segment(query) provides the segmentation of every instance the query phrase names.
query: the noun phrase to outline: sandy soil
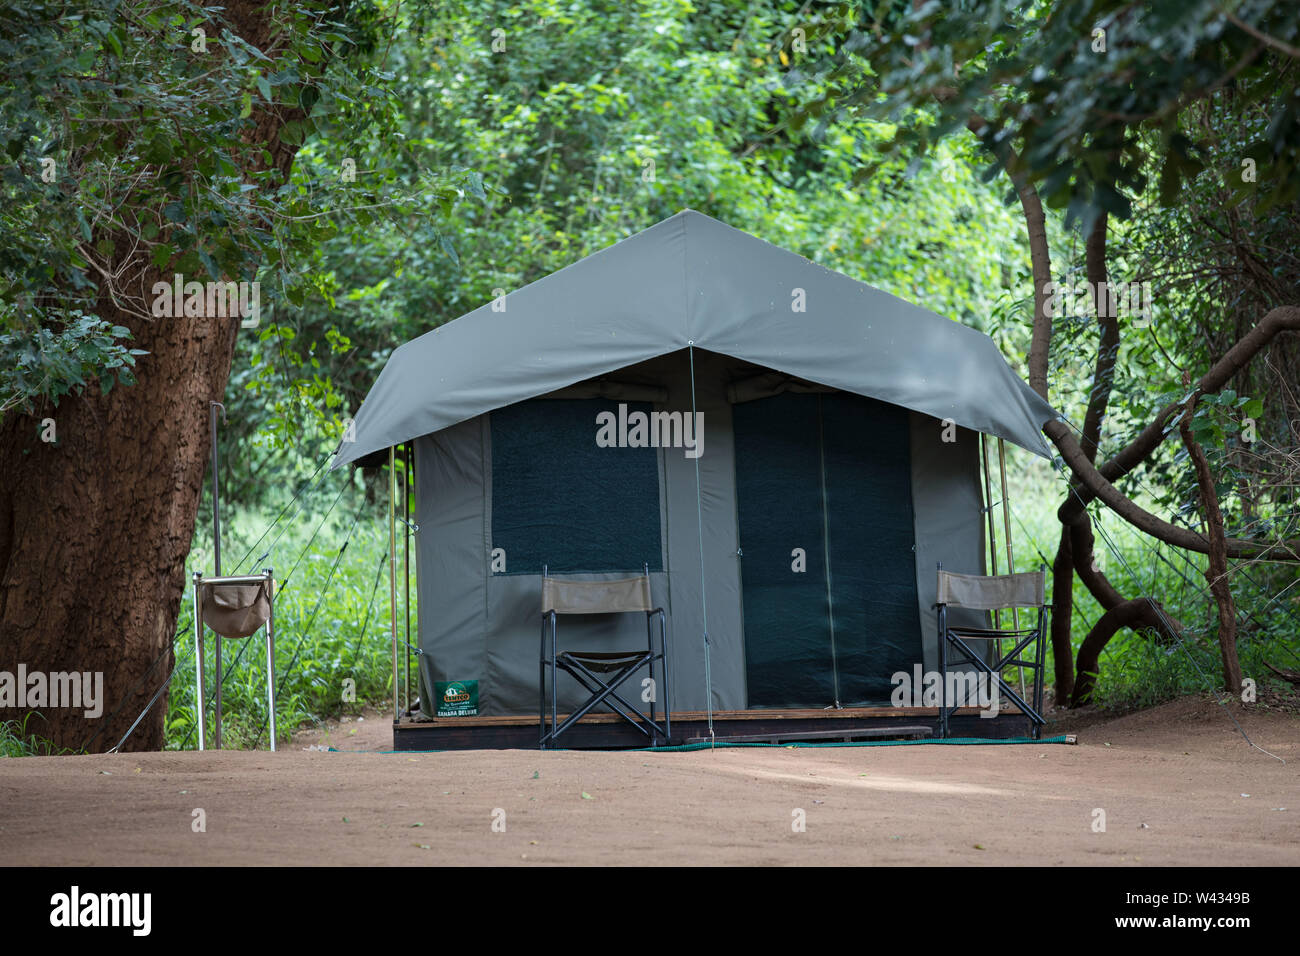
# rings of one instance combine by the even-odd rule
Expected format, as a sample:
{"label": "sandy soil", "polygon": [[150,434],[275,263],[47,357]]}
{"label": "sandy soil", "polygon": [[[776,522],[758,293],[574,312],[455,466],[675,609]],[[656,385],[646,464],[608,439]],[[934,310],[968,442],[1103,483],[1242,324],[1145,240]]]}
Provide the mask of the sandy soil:
{"label": "sandy soil", "polygon": [[[0,759],[0,862],[7,864],[335,864],[960,864],[1237,865],[1300,864],[1300,719],[1238,705],[1233,712],[1257,745],[1286,760],[1285,764],[1248,746],[1219,706],[1191,699],[1086,727],[1078,745],[755,748],[659,754],[505,751],[399,754],[373,752],[391,747],[391,718],[376,714],[305,733],[280,752],[164,753]],[[1105,832],[1093,832],[1096,809],[1105,810]],[[206,832],[194,832],[195,809],[204,813]],[[304,750],[320,744],[362,753]]]}

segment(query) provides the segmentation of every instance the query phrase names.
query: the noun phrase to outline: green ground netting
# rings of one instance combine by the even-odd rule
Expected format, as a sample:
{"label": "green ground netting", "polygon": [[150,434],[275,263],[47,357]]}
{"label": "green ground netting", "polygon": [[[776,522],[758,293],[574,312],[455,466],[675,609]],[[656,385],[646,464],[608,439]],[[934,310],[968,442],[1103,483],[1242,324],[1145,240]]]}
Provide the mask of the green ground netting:
{"label": "green ground netting", "polygon": [[[706,749],[741,748],[748,747],[787,748],[904,746],[919,745],[979,745],[1066,744],[1069,740],[1065,734],[1036,740],[1031,738],[955,738],[919,740],[873,741],[851,742],[793,742],[775,744],[767,743],[699,743],[653,748],[631,748],[629,752],[682,752]],[[453,751],[433,750],[419,751],[379,751],[385,754],[440,753]],[[330,748],[330,752],[346,752]]]}
{"label": "green ground netting", "polygon": [[733,743],[712,743],[706,742],[654,748],[637,748],[642,751],[675,752],[708,749],[751,747],[785,748],[792,747],[806,748],[813,747],[860,747],[926,745],[990,745],[1013,744],[1064,744],[1068,742],[1066,734],[1039,740],[1028,738],[959,738],[847,742],[811,742],[763,743],[755,742]]}

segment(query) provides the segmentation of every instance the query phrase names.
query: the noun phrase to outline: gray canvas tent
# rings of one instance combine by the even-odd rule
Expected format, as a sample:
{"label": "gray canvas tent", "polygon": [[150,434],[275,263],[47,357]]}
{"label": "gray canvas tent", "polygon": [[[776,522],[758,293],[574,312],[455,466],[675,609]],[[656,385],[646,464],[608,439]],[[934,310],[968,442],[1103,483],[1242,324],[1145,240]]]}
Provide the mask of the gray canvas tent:
{"label": "gray canvas tent", "polygon": [[[653,598],[666,609],[672,658],[671,703],[675,712],[888,704],[893,672],[936,668],[935,568],[985,572],[979,433],[998,436],[1047,458],[1041,427],[1056,413],[1015,374],[988,337],[688,209],[614,245],[414,339],[395,350],[355,417],[354,440],[341,444],[334,468],[402,443],[414,446],[419,666],[426,712],[434,689],[474,687],[473,712],[482,715],[537,715],[541,571],[598,580],[651,570]],[[563,621],[560,645],[590,649],[644,644],[644,621],[594,616]],[[561,689],[562,708],[586,699],[576,685]]]}

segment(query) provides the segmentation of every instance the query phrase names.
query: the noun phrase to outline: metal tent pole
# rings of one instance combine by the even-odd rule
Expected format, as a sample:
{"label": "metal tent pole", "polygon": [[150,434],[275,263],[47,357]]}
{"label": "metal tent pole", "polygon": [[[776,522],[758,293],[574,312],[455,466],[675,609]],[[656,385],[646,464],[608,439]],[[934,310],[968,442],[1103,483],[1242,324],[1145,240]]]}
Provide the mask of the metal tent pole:
{"label": "metal tent pole", "polygon": [[[699,546],[702,629],[704,660],[705,694],[707,713],[708,730],[711,743],[716,743],[713,713],[711,670],[711,645],[708,631],[707,590],[702,513],[702,497],[699,456],[694,459],[695,483],[695,494],[697,510],[697,525]],[[691,394],[691,419],[693,428],[698,421],[693,341],[688,341],[688,352]],[[695,438],[698,447],[701,436],[697,434]]]}
{"label": "metal tent pole", "polygon": [[398,669],[396,592],[395,569],[396,550],[395,535],[396,509],[395,468],[395,446],[389,446],[389,530],[390,534],[389,551],[390,613],[390,628],[392,648],[392,674],[393,718],[395,724],[398,719]]}
{"label": "metal tent pole", "polygon": [[204,664],[204,654],[202,630],[203,626],[200,604],[200,584],[202,576],[200,572],[194,572],[193,577],[194,596],[193,600],[195,629],[196,655],[196,706],[198,726],[198,751],[205,750],[206,737],[205,732]]}
{"label": "metal tent pole", "polygon": [[269,606],[269,612],[266,624],[266,644],[267,666],[266,673],[269,714],[270,750],[275,753],[276,747],[275,674],[273,624],[274,619],[275,585],[272,568],[265,568]]}
{"label": "metal tent pole", "polygon": [[[994,504],[992,500],[991,471],[989,460],[986,434],[980,433],[980,442],[983,461],[988,540],[986,556],[993,576],[998,576],[998,563],[993,512]],[[1000,628],[1000,610],[993,610],[993,624],[995,629]],[[1001,659],[1001,640],[997,639],[993,642],[997,659]]]}
{"label": "metal tent pole", "polygon": [[[998,442],[999,465],[1001,485],[1002,506],[1004,523],[1004,536],[1007,555],[1007,561],[1008,573],[1014,573],[1013,547],[1011,537],[1009,506],[1007,488],[1005,450],[1005,444],[1003,439],[999,437]],[[1021,699],[1025,699],[1025,689],[1023,668],[1017,667]],[[1018,607],[1012,607],[1013,628],[1019,631]]]}
{"label": "metal tent pole", "polygon": [[[217,409],[220,408],[224,417],[225,410],[223,404],[211,400],[209,404],[212,477],[214,570],[214,577],[221,577],[219,498],[219,462],[217,436]],[[222,656],[223,648],[221,634],[215,634],[215,677],[216,683],[215,706],[215,749],[222,749],[222,700],[223,666]]]}
{"label": "metal tent pole", "polygon": [[405,462],[403,486],[404,523],[404,603],[405,633],[404,712],[409,712],[411,705],[410,680],[411,660],[410,552],[412,528],[410,519],[412,462],[412,446],[408,443],[404,447],[404,458]]}

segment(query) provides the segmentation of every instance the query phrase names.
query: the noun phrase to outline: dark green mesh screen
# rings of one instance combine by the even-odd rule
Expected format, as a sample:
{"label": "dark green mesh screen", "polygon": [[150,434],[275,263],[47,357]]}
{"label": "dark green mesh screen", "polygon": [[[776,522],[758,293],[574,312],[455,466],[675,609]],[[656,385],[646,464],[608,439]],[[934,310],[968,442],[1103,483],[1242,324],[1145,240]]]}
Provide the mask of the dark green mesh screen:
{"label": "dark green mesh screen", "polygon": [[[818,410],[815,395],[784,395],[733,406],[733,420],[739,533],[742,555],[742,581],[748,699],[750,707],[824,706],[833,701],[829,619],[825,577],[819,459],[817,453]],[[806,571],[793,572],[794,549],[804,550]]]}
{"label": "dark green mesh screen", "polygon": [[[750,707],[824,707],[836,702],[836,675],[841,705],[889,704],[890,675],[922,659],[915,579],[908,417],[903,408],[844,393],[819,395],[789,393],[734,406],[734,423],[748,693]],[[792,549],[806,551],[806,571],[793,571]]]}
{"label": "dark green mesh screen", "polygon": [[[566,573],[640,570],[647,562],[651,570],[662,570],[658,456],[655,448],[601,448],[596,443],[598,412],[618,412],[618,403],[605,400],[537,399],[491,412],[492,500],[492,547],[505,549],[506,573],[538,574],[546,563],[552,573]],[[652,411],[649,403],[627,403],[630,411]]]}
{"label": "dark green mesh screen", "polygon": [[821,396],[834,630],[842,705],[888,705],[893,686],[888,677],[898,671],[910,672],[913,664],[921,660],[919,609],[915,575],[914,520],[911,492],[910,435],[907,411],[896,406],[844,393]]}

